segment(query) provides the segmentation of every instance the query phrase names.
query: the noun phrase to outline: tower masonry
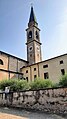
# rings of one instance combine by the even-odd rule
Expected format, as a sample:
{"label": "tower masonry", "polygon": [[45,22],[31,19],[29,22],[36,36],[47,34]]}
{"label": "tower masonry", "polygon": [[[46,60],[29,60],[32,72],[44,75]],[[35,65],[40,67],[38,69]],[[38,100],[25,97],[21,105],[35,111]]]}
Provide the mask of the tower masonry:
{"label": "tower masonry", "polygon": [[26,29],[27,35],[27,44],[26,42],[27,48],[27,61],[28,61],[30,65],[38,62],[42,61],[41,50],[40,36],[40,28],[39,30],[38,25],[33,9],[33,7],[31,7],[30,18],[29,19],[28,28]]}

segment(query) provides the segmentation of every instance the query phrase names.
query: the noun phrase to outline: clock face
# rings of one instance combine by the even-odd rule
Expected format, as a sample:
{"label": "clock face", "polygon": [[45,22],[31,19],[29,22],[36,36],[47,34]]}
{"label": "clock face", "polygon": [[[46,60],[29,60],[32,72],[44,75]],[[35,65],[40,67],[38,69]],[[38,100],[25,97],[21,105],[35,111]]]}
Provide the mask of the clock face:
{"label": "clock face", "polygon": [[39,46],[37,46],[37,50],[39,53],[40,49]]}
{"label": "clock face", "polygon": [[31,45],[29,48],[29,52],[30,52],[34,49],[33,48]]}
{"label": "clock face", "polygon": [[29,31],[28,36],[28,38],[32,38],[32,31]]}
{"label": "clock face", "polygon": [[35,32],[36,36],[36,39],[39,39],[39,35],[38,31]]}

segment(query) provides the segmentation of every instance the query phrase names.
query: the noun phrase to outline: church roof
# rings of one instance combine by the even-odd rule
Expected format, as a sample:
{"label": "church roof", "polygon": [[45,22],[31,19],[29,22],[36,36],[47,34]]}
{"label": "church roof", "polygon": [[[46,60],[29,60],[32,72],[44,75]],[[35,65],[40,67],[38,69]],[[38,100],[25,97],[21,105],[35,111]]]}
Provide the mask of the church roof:
{"label": "church roof", "polygon": [[15,56],[2,51],[0,51],[0,54],[4,54],[10,57],[12,57],[25,62],[27,63],[29,62],[21,58]]}
{"label": "church roof", "polygon": [[24,68],[32,66],[38,64],[45,62],[47,62],[54,59],[65,56],[66,55],[67,55],[67,53],[65,54],[63,54],[49,59],[47,59],[43,61],[32,64],[21,68],[21,69]]}
{"label": "church roof", "polygon": [[34,13],[33,6],[31,6],[31,10],[30,14],[29,23],[32,22],[36,22],[37,24],[37,21]]}

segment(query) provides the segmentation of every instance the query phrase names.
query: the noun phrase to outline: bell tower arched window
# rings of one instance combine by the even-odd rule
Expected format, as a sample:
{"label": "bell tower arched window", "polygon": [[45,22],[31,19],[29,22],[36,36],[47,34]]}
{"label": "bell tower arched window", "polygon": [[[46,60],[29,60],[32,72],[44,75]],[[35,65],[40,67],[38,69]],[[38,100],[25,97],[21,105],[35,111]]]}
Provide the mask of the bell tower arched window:
{"label": "bell tower arched window", "polygon": [[0,65],[3,65],[3,62],[0,58]]}
{"label": "bell tower arched window", "polygon": [[39,35],[37,31],[36,32],[36,38],[39,39]]}
{"label": "bell tower arched window", "polygon": [[29,31],[28,38],[32,38],[32,31]]}

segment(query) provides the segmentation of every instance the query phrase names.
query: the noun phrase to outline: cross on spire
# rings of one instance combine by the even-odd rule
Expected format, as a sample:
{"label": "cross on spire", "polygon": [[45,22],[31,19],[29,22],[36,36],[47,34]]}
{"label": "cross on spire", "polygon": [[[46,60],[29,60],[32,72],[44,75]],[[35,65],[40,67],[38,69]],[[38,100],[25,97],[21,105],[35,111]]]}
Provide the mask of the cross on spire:
{"label": "cross on spire", "polygon": [[33,3],[31,3],[31,7],[33,7]]}

